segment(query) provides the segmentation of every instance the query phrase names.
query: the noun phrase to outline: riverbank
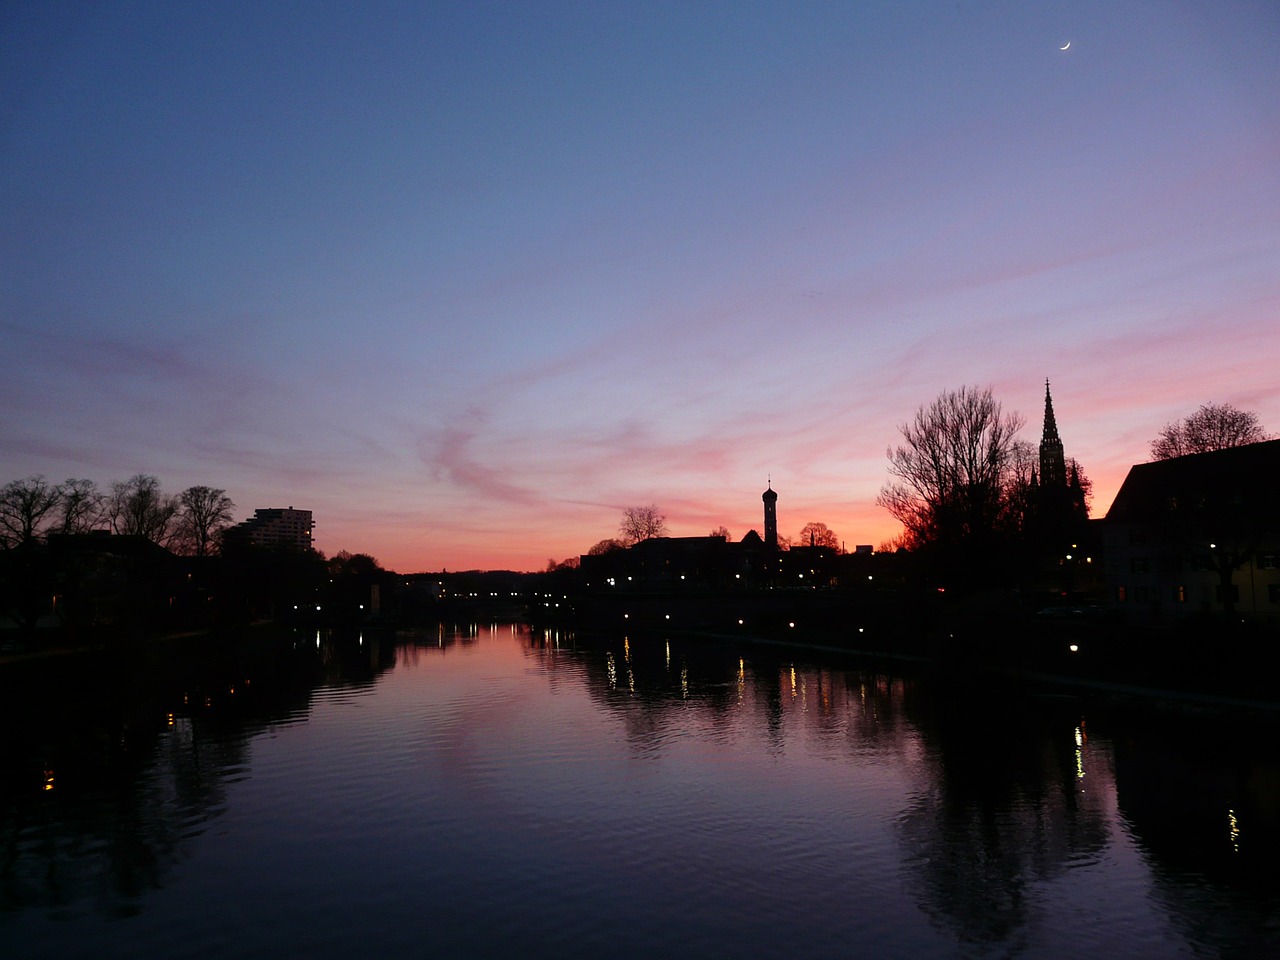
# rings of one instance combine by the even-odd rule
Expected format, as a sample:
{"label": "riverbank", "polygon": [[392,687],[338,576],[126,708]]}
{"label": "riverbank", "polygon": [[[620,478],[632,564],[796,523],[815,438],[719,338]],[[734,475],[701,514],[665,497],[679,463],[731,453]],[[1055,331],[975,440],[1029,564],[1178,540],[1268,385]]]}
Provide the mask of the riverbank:
{"label": "riverbank", "polygon": [[[1109,696],[1129,696],[1257,711],[1280,712],[1280,693],[1269,661],[1279,639],[1274,629],[1200,621],[1161,626],[1102,623],[1087,617],[1061,618],[994,610],[988,605],[918,605],[908,611],[900,604],[851,604],[837,596],[742,596],[712,598],[632,596],[586,606],[579,603],[569,619],[557,618],[557,625],[576,631],[676,637],[696,641],[786,647],[847,656],[864,663],[906,664],[948,684],[1001,683],[1053,690],[1085,690]],[[69,644],[50,644],[34,650],[0,652],[0,670],[74,657],[81,665],[106,664],[113,669],[162,669],[168,663],[219,655],[291,629],[276,621],[257,621],[230,631],[206,629],[142,635],[110,636]]]}
{"label": "riverbank", "polygon": [[41,638],[44,642],[32,648],[24,648],[13,642],[6,642],[0,649],[0,669],[16,665],[51,662],[66,658],[91,659],[96,657],[113,658],[163,646],[180,647],[185,645],[195,648],[202,642],[218,638],[220,643],[225,643],[227,637],[261,636],[268,631],[278,630],[280,626],[276,621],[258,620],[231,629],[210,627],[177,631],[120,635],[113,633],[78,639],[74,642],[55,642],[53,634]]}
{"label": "riverbank", "polygon": [[1227,623],[1215,618],[1194,618],[1172,623],[1131,623],[1105,619],[1100,611],[1084,608],[1030,610],[1001,595],[954,601],[930,595],[780,593],[707,595],[630,593],[576,597],[556,623],[575,629],[702,638],[713,641],[784,645],[847,654],[864,660],[914,664],[954,683],[1007,682],[1059,689],[1076,689],[1271,710],[1280,709],[1280,690],[1274,682],[1271,653],[1280,642],[1280,628],[1270,624]]}

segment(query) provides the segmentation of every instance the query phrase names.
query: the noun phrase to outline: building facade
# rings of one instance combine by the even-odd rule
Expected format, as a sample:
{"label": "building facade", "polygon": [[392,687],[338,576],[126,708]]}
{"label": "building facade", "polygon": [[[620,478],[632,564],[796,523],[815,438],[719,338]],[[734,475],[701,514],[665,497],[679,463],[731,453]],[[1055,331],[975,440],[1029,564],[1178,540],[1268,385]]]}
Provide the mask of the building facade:
{"label": "building facade", "polygon": [[1270,620],[1280,619],[1280,506],[1275,495],[1275,477],[1280,474],[1280,439],[1266,442],[1140,464],[1131,468],[1103,523],[1106,579],[1115,608],[1146,618],[1177,619],[1192,613],[1211,613]]}
{"label": "building facade", "polygon": [[303,551],[312,549],[314,521],[311,510],[298,510],[291,506],[286,508],[263,508],[255,510],[255,516],[232,528],[232,536],[241,537],[256,547],[289,549]]}

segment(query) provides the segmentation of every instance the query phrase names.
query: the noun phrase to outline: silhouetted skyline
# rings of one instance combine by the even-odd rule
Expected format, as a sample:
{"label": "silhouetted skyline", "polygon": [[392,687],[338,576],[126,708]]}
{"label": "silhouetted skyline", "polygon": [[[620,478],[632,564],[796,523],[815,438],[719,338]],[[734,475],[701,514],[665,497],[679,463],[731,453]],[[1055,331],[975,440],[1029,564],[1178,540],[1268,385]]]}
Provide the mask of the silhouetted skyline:
{"label": "silhouetted skyline", "polygon": [[0,266],[4,479],[88,477],[102,484],[146,471],[173,492],[197,483],[227,489],[241,514],[294,502],[315,512],[317,548],[369,552],[391,569],[538,568],[614,535],[623,506],[657,503],[675,536],[756,528],[765,478],[779,491],[779,533],[823,521],[848,545],[887,540],[899,527],[875,502],[899,425],[945,389],[981,384],[1028,421],[1022,437],[1035,443],[1048,376],[1062,442],[1094,482],[1094,515],[1101,515],[1161,427],[1212,400],[1255,411],[1269,431],[1280,429],[1276,339],[1280,221],[1280,12],[1268,3],[962,6],[577,7],[496,8],[377,3],[300,19],[293,8],[146,4],[121,9],[10,3],[0,33],[0,204],[6,247]]}

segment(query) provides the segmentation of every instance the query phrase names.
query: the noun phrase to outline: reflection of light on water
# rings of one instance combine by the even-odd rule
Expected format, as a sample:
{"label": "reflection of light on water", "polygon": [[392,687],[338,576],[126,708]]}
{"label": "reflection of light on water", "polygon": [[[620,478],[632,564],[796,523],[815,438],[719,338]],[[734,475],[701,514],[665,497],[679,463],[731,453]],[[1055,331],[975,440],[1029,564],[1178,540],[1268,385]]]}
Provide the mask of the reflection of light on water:
{"label": "reflection of light on water", "polygon": [[681,688],[682,698],[687,699],[689,694],[688,683],[688,670],[687,666],[682,666],[681,673]]}
{"label": "reflection of light on water", "polygon": [[743,657],[739,659],[737,679],[738,683],[738,701],[740,705],[743,701],[745,690],[745,661]]}
{"label": "reflection of light on water", "polygon": [[606,661],[607,681],[610,688],[615,690],[617,683],[617,672],[616,663],[612,652],[606,654]]}
{"label": "reflection of light on water", "polygon": [[1233,850],[1238,853],[1239,851],[1239,840],[1240,832],[1238,820],[1233,809],[1228,809],[1229,837]]}
{"label": "reflection of light on water", "polygon": [[54,772],[51,770],[44,770],[44,783],[43,787],[44,791],[52,791],[54,788]]}
{"label": "reflection of light on water", "polygon": [[624,637],[624,644],[623,648],[624,660],[629,663],[630,661],[630,655],[629,638]]}
{"label": "reflection of light on water", "polygon": [[795,668],[793,664],[790,669],[790,679],[791,695],[793,699],[796,697],[797,691],[797,680]]}
{"label": "reflection of light on water", "polygon": [[665,666],[667,671],[669,671],[671,666],[671,653],[669,640],[665,645]]}
{"label": "reflection of light on water", "polygon": [[1085,777],[1084,760],[1084,755],[1083,750],[1087,739],[1082,721],[1081,725],[1075,727],[1075,739],[1076,775],[1079,780]]}

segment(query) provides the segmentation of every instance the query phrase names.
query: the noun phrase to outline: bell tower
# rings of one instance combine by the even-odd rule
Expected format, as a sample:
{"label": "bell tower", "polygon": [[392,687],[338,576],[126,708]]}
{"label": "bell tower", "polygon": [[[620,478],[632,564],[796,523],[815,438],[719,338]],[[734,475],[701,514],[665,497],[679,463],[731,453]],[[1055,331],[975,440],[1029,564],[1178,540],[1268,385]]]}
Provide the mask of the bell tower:
{"label": "bell tower", "polygon": [[776,511],[777,493],[771,490],[771,479],[765,492],[761,495],[764,506],[764,514],[765,546],[772,551],[776,551],[778,547],[778,537]]}

